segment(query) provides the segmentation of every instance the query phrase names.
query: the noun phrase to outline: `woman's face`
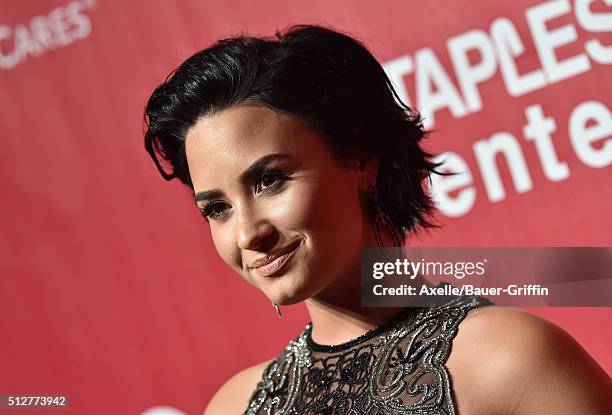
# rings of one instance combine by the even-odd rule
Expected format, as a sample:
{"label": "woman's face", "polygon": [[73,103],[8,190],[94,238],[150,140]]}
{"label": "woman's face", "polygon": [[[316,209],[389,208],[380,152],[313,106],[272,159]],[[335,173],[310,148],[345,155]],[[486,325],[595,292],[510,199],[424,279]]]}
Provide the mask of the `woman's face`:
{"label": "woman's face", "polygon": [[[305,124],[261,106],[238,106],[201,119],[189,130],[185,142],[188,165],[198,206],[207,217],[215,247],[223,260],[253,286],[259,289],[271,300],[279,304],[292,304],[316,295],[338,278],[358,278],[361,249],[364,244],[366,227],[358,190],[364,189],[369,179],[359,166],[359,161],[342,163],[333,158],[322,137]],[[258,267],[269,254],[279,259],[271,263]]]}

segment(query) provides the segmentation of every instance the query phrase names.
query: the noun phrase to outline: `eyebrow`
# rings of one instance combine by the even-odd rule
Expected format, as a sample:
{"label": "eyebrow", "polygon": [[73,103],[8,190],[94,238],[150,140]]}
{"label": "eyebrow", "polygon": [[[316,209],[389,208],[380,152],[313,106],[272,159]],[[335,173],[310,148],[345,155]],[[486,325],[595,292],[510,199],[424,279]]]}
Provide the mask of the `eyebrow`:
{"label": "eyebrow", "polygon": [[[262,157],[257,160],[241,173],[238,179],[239,182],[244,183],[251,182],[260,177],[265,171],[267,165],[274,161],[291,158],[290,154],[282,153],[273,153]],[[214,189],[210,190],[206,190],[195,193],[195,202],[204,201],[222,197],[224,193],[219,189]]]}

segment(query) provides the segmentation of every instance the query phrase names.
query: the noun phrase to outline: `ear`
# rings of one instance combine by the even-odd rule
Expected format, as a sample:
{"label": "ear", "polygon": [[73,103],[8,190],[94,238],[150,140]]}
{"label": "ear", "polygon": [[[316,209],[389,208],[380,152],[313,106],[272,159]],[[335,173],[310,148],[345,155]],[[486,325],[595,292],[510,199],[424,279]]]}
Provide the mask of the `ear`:
{"label": "ear", "polygon": [[376,154],[369,154],[365,156],[359,158],[359,189],[364,192],[368,190],[369,187],[377,185],[376,184],[379,167],[379,156]]}

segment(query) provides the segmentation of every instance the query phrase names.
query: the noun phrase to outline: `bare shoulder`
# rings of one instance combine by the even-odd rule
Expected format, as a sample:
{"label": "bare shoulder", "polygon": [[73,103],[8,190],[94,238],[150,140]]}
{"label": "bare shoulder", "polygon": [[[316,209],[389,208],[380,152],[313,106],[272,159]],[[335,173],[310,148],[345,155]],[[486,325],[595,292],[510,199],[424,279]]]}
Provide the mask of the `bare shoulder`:
{"label": "bare shoulder", "polygon": [[271,359],[261,363],[247,368],[237,373],[227,380],[215,394],[210,401],[204,412],[204,415],[242,415],[245,411],[249,400],[258,383],[262,376],[265,369],[274,359]]}
{"label": "bare shoulder", "polygon": [[471,310],[460,325],[447,364],[456,394],[459,413],[477,414],[484,413],[531,414],[545,413],[566,414],[585,413],[602,415],[612,413],[612,382],[607,374],[573,338],[558,326],[540,317],[518,309],[499,307],[484,307]]}

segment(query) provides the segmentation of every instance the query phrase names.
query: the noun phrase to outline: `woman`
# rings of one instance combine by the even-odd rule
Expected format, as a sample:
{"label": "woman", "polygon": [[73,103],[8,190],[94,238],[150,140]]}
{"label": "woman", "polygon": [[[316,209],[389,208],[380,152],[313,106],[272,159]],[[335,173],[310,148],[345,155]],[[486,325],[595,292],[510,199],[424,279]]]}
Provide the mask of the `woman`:
{"label": "woman", "polygon": [[223,40],[189,58],[152,94],[146,108],[146,147],[165,179],[177,178],[194,191],[196,205],[210,226],[213,241],[221,258],[250,284],[267,295],[280,315],[280,306],[305,302],[312,321],[279,356],[236,374],[221,387],[207,407],[205,415],[258,414],[612,414],[610,379],[576,342],[556,326],[519,310],[492,307],[482,298],[453,298],[429,308],[360,307],[360,265],[362,248],[375,246],[400,247],[407,235],[435,225],[431,217],[433,209],[426,182],[437,166],[420,146],[424,135],[419,116],[400,101],[379,63],[359,41],[326,27],[299,25],[271,39],[242,36]]}

